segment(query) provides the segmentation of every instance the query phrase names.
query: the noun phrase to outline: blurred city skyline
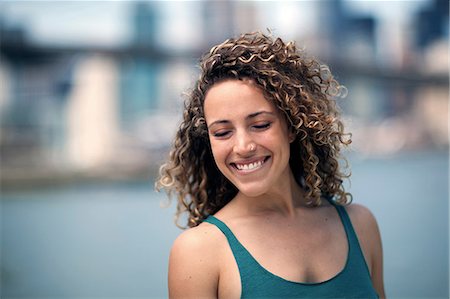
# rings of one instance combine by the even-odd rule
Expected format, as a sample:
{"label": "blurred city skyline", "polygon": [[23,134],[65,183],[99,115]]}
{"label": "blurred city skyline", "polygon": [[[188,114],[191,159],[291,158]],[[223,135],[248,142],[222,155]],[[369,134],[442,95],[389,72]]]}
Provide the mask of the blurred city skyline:
{"label": "blurred city skyline", "polygon": [[[6,27],[17,27],[26,29],[31,39],[37,43],[59,45],[80,45],[117,47],[132,41],[134,32],[132,27],[133,7],[138,1],[76,1],[54,2],[49,3],[45,1],[12,1],[2,0],[0,3],[2,10],[1,16]],[[250,1],[256,8],[257,12],[260,16],[256,22],[254,30],[270,28],[288,38],[295,38],[307,34],[309,26],[315,31],[317,24],[318,6],[311,0],[307,1]],[[202,1],[158,1],[156,8],[160,16],[158,25],[159,39],[166,35],[170,37],[180,37],[180,31],[190,36],[197,35],[193,30],[202,28],[199,19],[199,10]],[[365,1],[343,0],[343,4],[350,13],[371,16],[377,19],[389,19],[396,22],[410,24],[413,16],[417,11],[431,5],[433,1],[427,0],[391,1],[386,5],[382,5],[377,1]],[[192,26],[184,26],[187,20],[198,24]],[[180,46],[175,38],[174,43],[167,43],[172,47]],[[302,2],[303,7],[298,7],[298,2]],[[303,26],[294,26],[298,23]],[[63,23],[65,26],[57,26]]]}
{"label": "blurred city skyline", "polygon": [[361,155],[390,155],[405,150],[448,149],[448,2],[444,0],[412,1],[285,1],[273,2],[244,1],[88,2],[0,1],[0,79],[2,86],[0,93],[0,144],[3,172],[2,177],[21,178],[32,174],[37,177],[55,176],[54,172],[126,176],[147,173],[163,161],[180,119],[184,92],[190,88],[198,75],[197,61],[212,45],[243,32],[273,30],[273,34],[287,40],[293,40],[309,54],[329,64],[333,73],[349,90],[349,97],[338,102],[342,107],[348,131],[353,132],[353,148]]}

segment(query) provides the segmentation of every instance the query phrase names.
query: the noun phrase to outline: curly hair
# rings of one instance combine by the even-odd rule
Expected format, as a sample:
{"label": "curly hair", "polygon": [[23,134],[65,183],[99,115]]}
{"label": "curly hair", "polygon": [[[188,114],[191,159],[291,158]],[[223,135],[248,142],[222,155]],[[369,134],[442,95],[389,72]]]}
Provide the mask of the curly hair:
{"label": "curly hair", "polygon": [[342,173],[339,166],[341,146],[351,144],[350,134],[345,133],[334,98],[341,95],[345,90],[332,75],[328,67],[313,58],[308,58],[303,51],[297,49],[293,42],[285,43],[280,39],[258,32],[244,34],[215,46],[200,59],[201,74],[185,102],[183,120],[178,130],[167,162],[160,167],[160,179],[156,182],[156,190],[166,189],[170,198],[174,191],[178,200],[176,216],[177,226],[180,214],[188,212],[187,226],[194,227],[201,223],[208,215],[213,214],[223,207],[237,194],[238,190],[218,169],[213,158],[204,115],[204,104],[206,92],[216,83],[228,79],[251,80],[261,88],[267,100],[271,101],[285,115],[291,130],[295,131],[296,138],[291,144],[291,154],[289,164],[298,183],[302,186],[311,205],[319,206],[323,198],[328,198],[341,205],[351,203],[351,194],[344,191],[343,180],[351,175]]}

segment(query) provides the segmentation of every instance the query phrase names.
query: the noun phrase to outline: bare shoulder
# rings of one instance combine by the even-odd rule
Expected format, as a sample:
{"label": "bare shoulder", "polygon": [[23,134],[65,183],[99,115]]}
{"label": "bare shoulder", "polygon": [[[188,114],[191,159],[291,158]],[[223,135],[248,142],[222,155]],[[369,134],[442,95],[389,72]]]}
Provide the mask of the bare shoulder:
{"label": "bare shoulder", "polygon": [[360,242],[367,260],[370,263],[375,249],[381,246],[379,243],[381,243],[380,235],[378,225],[375,217],[370,210],[366,207],[360,204],[353,203],[345,207],[351,220],[353,226]]}
{"label": "bare shoulder", "polygon": [[183,251],[187,250],[191,251],[191,250],[195,249],[195,252],[200,251],[204,251],[208,252],[207,248],[205,248],[205,244],[210,243],[211,245],[218,241],[220,234],[216,228],[212,225],[208,223],[202,223],[196,227],[190,228],[182,232],[176,239],[173,244],[172,251],[173,252]]}
{"label": "bare shoulder", "polygon": [[223,241],[219,232],[214,226],[207,223],[203,223],[196,227],[188,229],[178,236],[174,242],[171,251],[169,259],[169,298],[208,298],[216,296],[219,274],[218,249]]}
{"label": "bare shoulder", "polygon": [[364,229],[365,230],[369,229],[370,230],[377,229],[377,222],[374,215],[372,213],[368,208],[360,204],[354,203],[351,204],[347,206],[346,205],[346,209],[352,222],[353,226],[360,229],[360,230]]}

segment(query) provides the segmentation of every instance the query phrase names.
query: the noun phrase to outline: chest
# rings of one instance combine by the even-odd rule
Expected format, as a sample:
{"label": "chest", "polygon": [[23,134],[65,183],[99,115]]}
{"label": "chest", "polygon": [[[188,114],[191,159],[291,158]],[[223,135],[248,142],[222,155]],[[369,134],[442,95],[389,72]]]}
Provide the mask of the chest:
{"label": "chest", "polygon": [[[326,281],[332,278],[342,271],[346,264],[348,253],[348,242],[345,230],[339,219],[325,218],[309,222],[287,223],[273,221],[261,222],[257,225],[247,223],[242,230],[234,226],[235,236],[244,249],[262,270],[276,277],[290,281],[304,283],[314,283]],[[226,297],[239,297],[241,288],[241,278],[235,255],[229,248],[224,257],[221,269],[220,290],[229,291]]]}

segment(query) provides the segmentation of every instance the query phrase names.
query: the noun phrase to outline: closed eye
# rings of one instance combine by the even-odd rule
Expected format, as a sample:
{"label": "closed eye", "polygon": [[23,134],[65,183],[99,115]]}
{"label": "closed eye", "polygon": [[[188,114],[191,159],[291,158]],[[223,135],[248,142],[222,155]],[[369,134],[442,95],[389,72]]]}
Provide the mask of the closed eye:
{"label": "closed eye", "polygon": [[271,123],[269,122],[266,123],[255,125],[252,126],[256,129],[258,129],[262,130],[270,127],[271,125]]}
{"label": "closed eye", "polygon": [[218,131],[220,132],[215,132],[212,134],[214,137],[218,137],[218,138],[222,137],[226,137],[230,132],[231,131]]}

